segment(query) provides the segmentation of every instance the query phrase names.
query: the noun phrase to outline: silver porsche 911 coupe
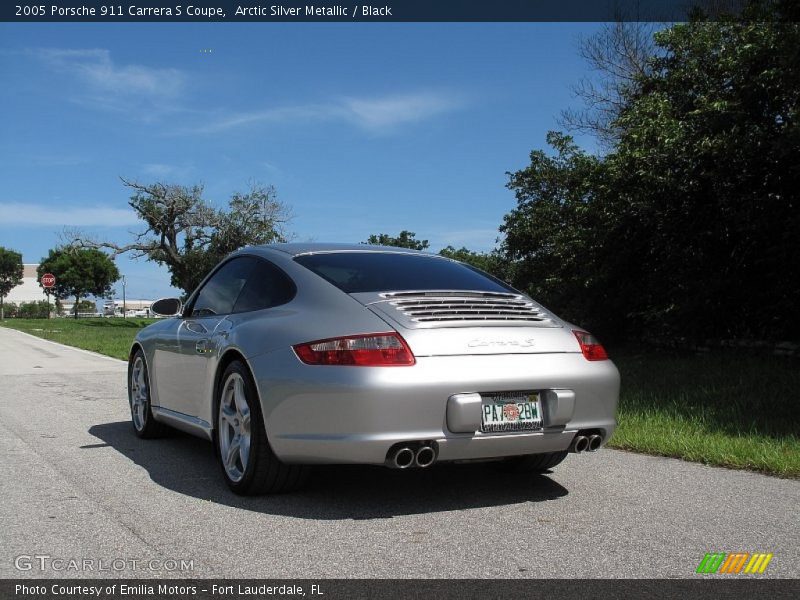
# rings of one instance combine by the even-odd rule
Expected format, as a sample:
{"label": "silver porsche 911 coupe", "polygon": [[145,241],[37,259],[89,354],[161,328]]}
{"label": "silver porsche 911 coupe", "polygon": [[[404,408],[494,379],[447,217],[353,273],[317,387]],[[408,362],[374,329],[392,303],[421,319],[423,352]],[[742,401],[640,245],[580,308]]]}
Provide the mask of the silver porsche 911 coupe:
{"label": "silver porsche 911 coupe", "polygon": [[170,316],[140,331],[130,351],[128,386],[132,423],[141,438],[158,437],[169,425],[213,441],[227,483],[236,494],[256,494],[292,490],[307,478],[309,465],[320,463],[355,463],[381,465],[399,469],[424,468],[445,461],[493,460],[504,469],[536,472],[553,468],[571,452],[597,451],[614,433],[620,375],[597,340],[503,282],[468,265],[439,256],[404,249],[363,245],[278,244],[245,248],[229,256],[210,273],[183,306],[177,298],[154,302],[154,312]]}

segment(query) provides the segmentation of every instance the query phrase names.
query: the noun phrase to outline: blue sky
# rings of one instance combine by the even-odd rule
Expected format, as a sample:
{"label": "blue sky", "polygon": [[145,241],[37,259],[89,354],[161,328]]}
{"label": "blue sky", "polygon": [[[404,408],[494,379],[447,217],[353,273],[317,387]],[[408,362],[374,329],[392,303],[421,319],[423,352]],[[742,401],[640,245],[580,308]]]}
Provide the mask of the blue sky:
{"label": "blue sky", "polygon": [[[0,245],[22,251],[25,262],[37,262],[55,245],[64,226],[81,229],[99,238],[123,243],[140,229],[118,176],[148,182],[204,183],[207,200],[223,206],[233,191],[245,191],[251,181],[274,185],[295,216],[288,227],[295,240],[360,242],[373,233],[413,230],[436,250],[449,244],[484,251],[494,247],[503,215],[515,206],[513,194],[505,188],[506,172],[525,166],[531,149],[543,147],[547,130],[556,129],[560,110],[575,103],[569,87],[587,73],[577,51],[578,39],[599,29],[599,24],[534,23],[530,24],[5,24],[0,25]],[[150,263],[120,258],[118,264],[128,280],[127,297],[155,297],[170,294],[168,272]]]}

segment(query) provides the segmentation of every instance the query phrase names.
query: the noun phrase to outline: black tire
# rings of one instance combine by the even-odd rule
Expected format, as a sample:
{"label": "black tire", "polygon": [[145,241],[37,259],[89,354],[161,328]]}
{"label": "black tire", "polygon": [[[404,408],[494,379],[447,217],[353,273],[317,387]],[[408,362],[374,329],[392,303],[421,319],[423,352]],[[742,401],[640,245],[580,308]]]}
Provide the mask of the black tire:
{"label": "black tire", "polygon": [[[239,361],[232,361],[221,376],[216,396],[216,418],[214,442],[215,449],[225,481],[233,492],[240,495],[254,495],[283,493],[292,491],[304,484],[307,479],[309,467],[302,465],[286,465],[274,453],[267,438],[263,416],[255,387],[247,367]],[[242,383],[244,394],[244,400],[249,411],[249,453],[247,453],[246,465],[242,464],[242,453],[240,448],[234,465],[229,470],[223,457],[223,444],[230,448],[237,432],[223,414],[227,400],[227,387],[237,385],[237,380]],[[242,437],[242,430],[237,433]]]}
{"label": "black tire", "polygon": [[497,463],[497,468],[502,471],[513,473],[541,473],[550,470],[562,462],[567,457],[568,451],[518,456],[505,459]]}
{"label": "black tire", "polygon": [[[155,419],[152,413],[150,400],[149,379],[146,360],[140,348],[130,358],[128,368],[128,396],[132,426],[136,435],[143,439],[151,439],[161,437],[168,432],[168,427]],[[134,407],[135,394],[139,399]],[[134,372],[137,368],[136,379],[134,381]]]}

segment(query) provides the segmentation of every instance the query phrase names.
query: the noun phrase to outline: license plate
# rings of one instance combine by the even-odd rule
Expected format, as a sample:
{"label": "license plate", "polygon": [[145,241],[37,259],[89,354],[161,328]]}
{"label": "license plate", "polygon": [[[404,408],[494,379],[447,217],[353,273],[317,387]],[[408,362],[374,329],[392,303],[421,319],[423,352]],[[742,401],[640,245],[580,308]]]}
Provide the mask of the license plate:
{"label": "license plate", "polygon": [[481,432],[505,432],[537,430],[542,428],[541,409],[539,392],[506,392],[502,393],[481,394],[482,404],[482,419]]}

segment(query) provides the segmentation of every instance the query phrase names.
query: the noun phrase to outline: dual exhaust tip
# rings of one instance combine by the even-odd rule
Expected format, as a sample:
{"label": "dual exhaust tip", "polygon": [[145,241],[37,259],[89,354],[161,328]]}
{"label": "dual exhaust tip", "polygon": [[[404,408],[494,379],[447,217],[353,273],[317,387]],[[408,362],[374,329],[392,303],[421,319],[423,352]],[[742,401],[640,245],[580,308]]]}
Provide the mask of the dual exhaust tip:
{"label": "dual exhaust tip", "polygon": [[436,451],[432,445],[424,443],[416,447],[405,445],[401,445],[389,452],[387,459],[389,466],[399,469],[404,469],[412,467],[426,468],[432,465],[436,459]]}
{"label": "dual exhaust tip", "polygon": [[602,441],[602,436],[597,434],[585,435],[579,434],[574,439],[569,449],[572,453],[581,453],[585,451],[594,452],[600,448]]}
{"label": "dual exhaust tip", "polygon": [[[401,444],[389,451],[387,455],[387,464],[391,467],[399,469],[405,469],[413,467],[426,468],[434,464],[437,457],[436,449],[429,443],[423,443],[418,445],[410,444]],[[598,434],[577,434],[568,450],[573,453],[594,452],[600,448],[603,438]]]}

